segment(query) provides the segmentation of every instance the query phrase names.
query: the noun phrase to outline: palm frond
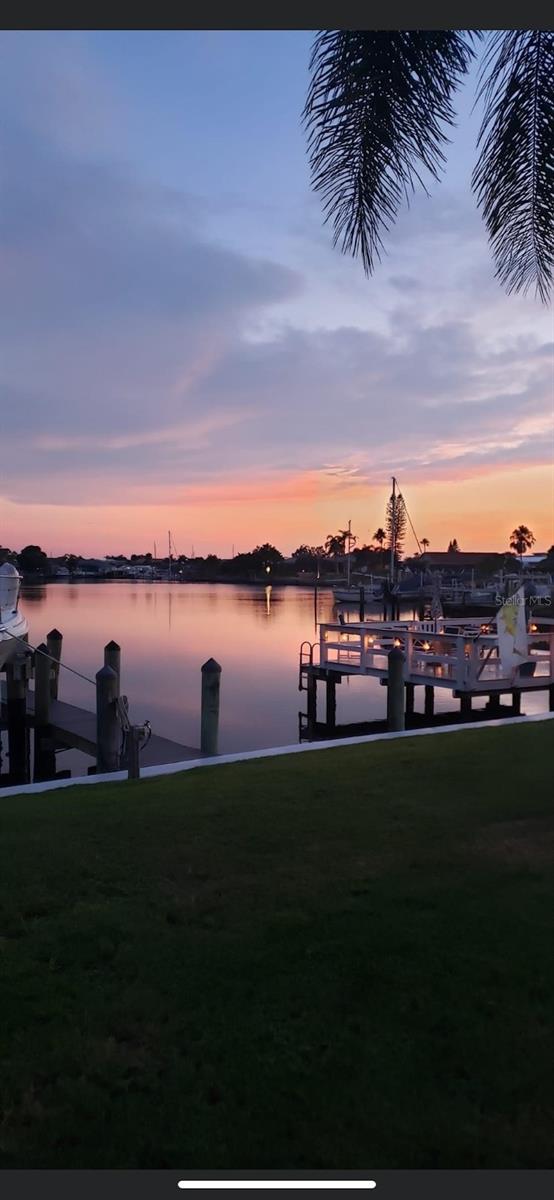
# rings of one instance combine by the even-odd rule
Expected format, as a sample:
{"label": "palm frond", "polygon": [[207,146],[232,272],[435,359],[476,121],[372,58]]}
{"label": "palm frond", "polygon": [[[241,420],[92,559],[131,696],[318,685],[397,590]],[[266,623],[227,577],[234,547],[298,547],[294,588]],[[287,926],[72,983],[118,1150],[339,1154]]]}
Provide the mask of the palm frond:
{"label": "palm frond", "polygon": [[366,274],[371,273],[383,247],[381,232],[393,223],[403,198],[408,201],[417,181],[424,186],[420,172],[424,170],[437,179],[445,159],[443,148],[448,139],[444,127],[455,123],[451,99],[473,56],[471,35],[453,31],[322,31],[316,39],[310,65],[312,76],[303,116],[307,131],[313,189],[322,195],[325,220],[333,222],[334,244],[339,244],[343,252],[361,256]]}
{"label": "palm frond", "polygon": [[508,292],[527,292],[532,286],[545,304],[552,286],[554,258],[554,32],[538,30],[512,30],[493,33],[482,67],[478,98],[484,97],[485,110],[478,143],[482,149],[471,181],[486,224],[496,264],[496,275]]}

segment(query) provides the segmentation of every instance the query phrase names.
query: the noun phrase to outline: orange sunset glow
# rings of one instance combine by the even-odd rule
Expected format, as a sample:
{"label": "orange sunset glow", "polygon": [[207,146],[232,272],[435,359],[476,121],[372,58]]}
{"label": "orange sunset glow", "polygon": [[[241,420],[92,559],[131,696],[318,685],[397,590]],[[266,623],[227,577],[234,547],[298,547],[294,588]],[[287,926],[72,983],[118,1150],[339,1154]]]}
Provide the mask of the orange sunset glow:
{"label": "orange sunset glow", "polygon": [[[233,545],[238,553],[268,540],[289,555],[300,543],[321,544],[328,533],[351,519],[359,544],[371,543],[374,530],[384,521],[384,508],[390,489],[386,482],[373,486],[358,481],[346,487],[309,473],[273,481],[260,477],[243,481],[188,489],[183,499],[153,496],[147,504],[56,506],[47,504],[22,506],[4,501],[1,510],[5,544],[36,541],[55,554],[78,552],[91,555],[146,553],[156,541],[163,553],[169,528],[178,552],[189,555],[194,544],[195,554],[229,556]],[[407,486],[400,481],[418,537],[427,537],[434,549],[445,549],[453,536],[462,548],[497,551],[507,550],[511,530],[523,521],[534,530],[538,548],[547,550],[554,540],[553,515],[553,476],[550,466],[534,467],[514,471],[505,469],[454,482],[442,480]],[[413,536],[407,534],[406,553],[418,551]],[[454,486],[456,503],[451,500]]]}

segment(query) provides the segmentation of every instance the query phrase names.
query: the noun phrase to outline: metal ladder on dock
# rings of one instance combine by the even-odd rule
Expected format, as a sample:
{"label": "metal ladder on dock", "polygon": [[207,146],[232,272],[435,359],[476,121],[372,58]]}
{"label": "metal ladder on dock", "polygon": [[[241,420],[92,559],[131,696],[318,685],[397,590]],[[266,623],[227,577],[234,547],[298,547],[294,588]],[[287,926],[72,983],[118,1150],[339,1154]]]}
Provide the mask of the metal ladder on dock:
{"label": "metal ladder on dock", "polygon": [[319,650],[319,642],[312,643],[306,640],[301,643],[299,654],[299,674],[298,691],[308,691],[305,681],[306,673],[309,668],[314,666],[314,650]]}

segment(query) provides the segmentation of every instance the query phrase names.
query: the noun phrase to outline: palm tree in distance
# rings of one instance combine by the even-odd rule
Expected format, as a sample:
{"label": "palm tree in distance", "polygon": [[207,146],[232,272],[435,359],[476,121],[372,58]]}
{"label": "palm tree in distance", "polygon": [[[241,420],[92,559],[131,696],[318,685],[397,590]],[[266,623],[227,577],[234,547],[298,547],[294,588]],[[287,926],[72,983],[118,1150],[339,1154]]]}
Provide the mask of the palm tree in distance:
{"label": "palm tree in distance", "polygon": [[423,548],[424,553],[426,552],[429,547],[430,543],[429,539],[425,538],[421,538],[421,545]]}
{"label": "palm tree in distance", "polygon": [[455,124],[452,99],[475,56],[475,45],[486,36],[476,99],[484,104],[478,143],[479,155],[472,177],[473,190],[486,225],[498,279],[508,292],[526,292],[532,287],[545,304],[549,299],[554,267],[554,30],[470,31],[439,30],[391,31],[326,30],[318,34],[311,57],[311,80],[303,116],[306,124],[313,189],[322,196],[325,221],[332,221],[334,241],[344,253],[360,256],[367,275],[372,273],[383,249],[382,232],[391,228],[404,198],[407,202],[417,183],[426,188],[420,173],[438,179],[445,162],[446,130]]}
{"label": "palm tree in distance", "polygon": [[523,556],[526,550],[529,550],[535,543],[535,538],[531,530],[526,526],[522,524],[512,531],[509,545],[511,549],[515,551],[520,557],[520,562],[523,566]]}
{"label": "palm tree in distance", "polygon": [[385,531],[382,527],[379,527],[374,534],[373,538],[378,544],[381,550],[386,542],[387,535]]}

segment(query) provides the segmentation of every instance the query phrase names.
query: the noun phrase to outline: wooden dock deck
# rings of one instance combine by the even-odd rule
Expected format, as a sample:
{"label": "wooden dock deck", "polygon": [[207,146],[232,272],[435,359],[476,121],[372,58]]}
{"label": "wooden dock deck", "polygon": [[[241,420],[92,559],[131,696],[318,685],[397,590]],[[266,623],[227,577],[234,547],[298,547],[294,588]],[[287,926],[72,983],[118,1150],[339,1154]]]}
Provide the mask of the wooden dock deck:
{"label": "wooden dock deck", "polygon": [[528,638],[532,673],[521,674],[517,680],[505,676],[499,654],[498,639],[491,626],[465,622],[455,623],[441,619],[434,621],[321,623],[319,627],[319,639],[310,648],[309,656],[301,657],[300,672],[308,674],[367,675],[386,680],[388,672],[388,653],[394,647],[400,648],[405,656],[404,682],[408,684],[448,688],[456,695],[465,692],[474,694],[511,691],[515,687],[523,692],[552,687],[554,683],[554,627],[550,633],[529,633]]}
{"label": "wooden dock deck", "polygon": [[[96,713],[56,699],[50,703],[50,725],[52,736],[61,747],[79,750],[92,758],[96,758]],[[140,753],[140,767],[156,766],[205,757],[198,748],[179,743],[153,733]],[[30,689],[27,694],[27,714],[31,728],[34,723],[34,692]],[[1,718],[5,719],[7,714],[6,699],[6,686],[3,681],[0,687]]]}

